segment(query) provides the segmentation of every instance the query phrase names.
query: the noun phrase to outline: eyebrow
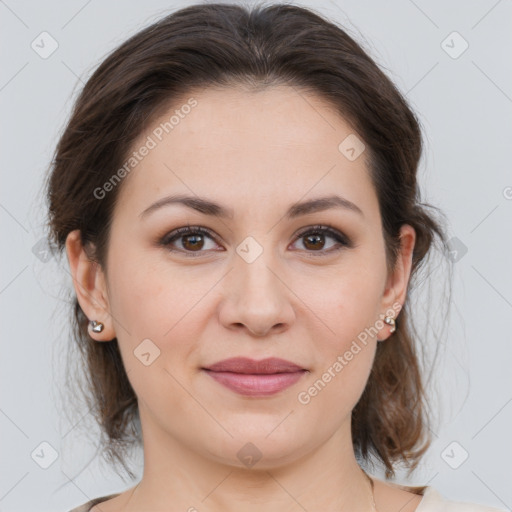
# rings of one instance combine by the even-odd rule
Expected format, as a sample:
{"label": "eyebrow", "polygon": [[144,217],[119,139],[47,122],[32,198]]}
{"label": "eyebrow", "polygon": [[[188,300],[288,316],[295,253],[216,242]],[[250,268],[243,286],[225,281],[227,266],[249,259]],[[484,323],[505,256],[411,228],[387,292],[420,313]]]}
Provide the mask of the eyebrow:
{"label": "eyebrow", "polygon": [[[176,204],[180,204],[204,214],[219,218],[233,218],[234,214],[234,209],[226,207],[207,199],[196,196],[178,195],[172,195],[163,198],[154,203],[140,213],[139,217],[143,218],[152,212],[164,207]],[[327,210],[333,208],[342,208],[359,214],[364,217],[362,210],[354,203],[338,195],[331,195],[294,204],[290,206],[285,215],[288,220],[304,215]]]}

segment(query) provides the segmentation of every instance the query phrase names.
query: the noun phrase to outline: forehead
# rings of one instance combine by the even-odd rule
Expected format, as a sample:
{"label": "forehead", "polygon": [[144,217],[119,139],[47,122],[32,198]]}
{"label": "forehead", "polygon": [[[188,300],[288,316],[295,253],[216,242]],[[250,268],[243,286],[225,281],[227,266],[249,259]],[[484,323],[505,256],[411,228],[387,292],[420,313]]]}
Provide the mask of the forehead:
{"label": "forehead", "polygon": [[[161,136],[171,142],[171,131],[175,142],[191,142],[182,146],[185,151],[192,148],[205,152],[216,151],[220,143],[223,151],[243,151],[252,154],[257,152],[263,143],[269,151],[276,151],[286,147],[298,152],[313,154],[314,146],[318,146],[318,151],[325,151],[330,144],[337,152],[337,142],[339,137],[353,132],[350,126],[334,109],[332,105],[313,93],[290,86],[274,86],[261,90],[249,90],[241,88],[210,88],[189,93],[177,99],[146,133],[150,133],[161,126],[164,132]],[[165,122],[173,118],[175,124],[168,133],[165,129]],[[186,108],[193,100],[195,107]]]}
{"label": "forehead", "polygon": [[148,201],[168,192],[180,192],[210,197],[224,204],[233,203],[233,198],[267,202],[286,196],[285,204],[300,200],[305,194],[316,195],[338,192],[354,202],[367,202],[374,199],[368,193],[372,187],[366,165],[367,157],[364,151],[357,159],[348,159],[343,152],[343,141],[357,136],[346,120],[327,102],[313,93],[290,86],[275,86],[263,90],[253,91],[240,88],[211,88],[192,91],[174,100],[167,110],[142,133],[132,146],[132,151],[139,152],[145,146],[150,147],[125,179],[121,193],[127,201],[140,210]]}

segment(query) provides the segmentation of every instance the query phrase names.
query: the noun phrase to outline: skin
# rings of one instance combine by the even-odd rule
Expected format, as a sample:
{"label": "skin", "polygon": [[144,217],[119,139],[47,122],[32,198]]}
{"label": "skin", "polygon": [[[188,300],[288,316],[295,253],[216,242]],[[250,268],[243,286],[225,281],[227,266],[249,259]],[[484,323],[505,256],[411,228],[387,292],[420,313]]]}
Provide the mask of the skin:
{"label": "skin", "polygon": [[[188,95],[139,137],[133,147],[138,149],[154,129],[192,96],[199,102],[123,181],[114,214],[105,268],[89,260],[75,230],[69,235],[66,247],[78,299],[86,315],[105,324],[104,332],[90,335],[100,343],[117,337],[125,368],[138,398],[144,445],[144,475],[138,485],[92,509],[96,512],[155,510],[244,511],[290,511],[316,510],[371,511],[371,488],[355,459],[350,428],[351,413],[365,387],[373,363],[377,341],[390,337],[390,326],[384,323],[345,367],[306,405],[298,402],[298,393],[308,389],[351,345],[358,335],[405,301],[415,239],[414,228],[402,226],[402,245],[395,271],[388,275],[377,197],[366,167],[366,152],[351,162],[338,149],[340,142],[355,131],[319,96],[282,86],[255,92],[239,88],[200,90]],[[199,368],[236,355],[260,359],[273,356],[290,360],[308,370],[298,383],[268,398],[243,397],[216,382]],[[141,217],[141,212],[160,199],[176,192],[204,197],[234,210],[233,218],[217,219],[180,205],[165,206]],[[422,497],[374,478],[378,512],[414,511]],[[295,202],[326,196],[334,192],[356,204],[363,214],[336,207],[289,220],[283,214]],[[327,233],[314,245],[298,230],[319,224],[329,224],[351,239],[354,246],[332,251],[339,243]],[[157,243],[165,234],[188,224],[209,228],[217,239],[204,235],[200,244],[183,234],[172,243],[175,252]],[[235,250],[250,235],[264,251],[250,264]],[[148,367],[133,352],[148,337],[161,353]],[[248,441],[255,445],[263,457],[250,469],[236,455]]]}

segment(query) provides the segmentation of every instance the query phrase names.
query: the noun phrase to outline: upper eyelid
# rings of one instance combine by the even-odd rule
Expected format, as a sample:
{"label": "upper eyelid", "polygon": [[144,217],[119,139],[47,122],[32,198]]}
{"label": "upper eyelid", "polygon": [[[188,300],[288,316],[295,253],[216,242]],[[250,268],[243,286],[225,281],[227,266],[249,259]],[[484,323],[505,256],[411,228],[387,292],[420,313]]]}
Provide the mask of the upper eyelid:
{"label": "upper eyelid", "polygon": [[[316,224],[304,227],[295,232],[293,242],[297,240],[309,233],[317,231],[321,231],[335,240],[338,236],[343,241],[336,240],[337,243],[343,243],[348,246],[352,246],[352,240],[341,230],[329,224]],[[186,236],[189,232],[192,233],[197,232],[205,234],[213,239],[217,243],[219,243],[218,237],[214,231],[209,228],[199,225],[193,225],[187,224],[186,226],[182,226],[172,230],[165,234],[161,239],[161,240],[164,245],[169,244],[171,239],[178,239],[182,236]],[[196,251],[199,252],[206,252],[204,251]]]}

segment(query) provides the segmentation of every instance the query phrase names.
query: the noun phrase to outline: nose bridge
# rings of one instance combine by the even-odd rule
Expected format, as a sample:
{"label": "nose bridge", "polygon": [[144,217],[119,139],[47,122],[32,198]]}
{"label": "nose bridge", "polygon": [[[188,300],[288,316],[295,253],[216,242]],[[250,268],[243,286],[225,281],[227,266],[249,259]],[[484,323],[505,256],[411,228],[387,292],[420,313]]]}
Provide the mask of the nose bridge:
{"label": "nose bridge", "polygon": [[271,269],[277,266],[276,250],[272,245],[272,236],[267,233],[257,235],[249,235],[237,246],[236,250],[237,256],[234,270],[236,279],[247,293],[265,295],[265,300],[269,300],[279,292],[278,279]]}

